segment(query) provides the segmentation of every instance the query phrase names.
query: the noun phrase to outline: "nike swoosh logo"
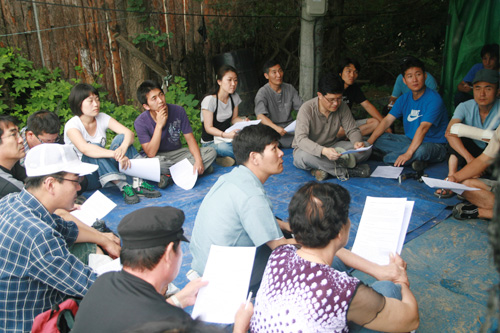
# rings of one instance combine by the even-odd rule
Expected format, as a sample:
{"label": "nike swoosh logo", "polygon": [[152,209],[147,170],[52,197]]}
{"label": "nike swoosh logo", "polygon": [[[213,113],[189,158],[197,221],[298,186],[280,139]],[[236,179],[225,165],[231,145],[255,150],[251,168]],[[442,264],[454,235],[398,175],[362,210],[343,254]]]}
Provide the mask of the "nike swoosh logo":
{"label": "nike swoosh logo", "polygon": [[418,118],[422,116],[423,115],[412,116],[411,114],[409,115],[408,115],[407,119],[409,122],[413,122],[414,121]]}

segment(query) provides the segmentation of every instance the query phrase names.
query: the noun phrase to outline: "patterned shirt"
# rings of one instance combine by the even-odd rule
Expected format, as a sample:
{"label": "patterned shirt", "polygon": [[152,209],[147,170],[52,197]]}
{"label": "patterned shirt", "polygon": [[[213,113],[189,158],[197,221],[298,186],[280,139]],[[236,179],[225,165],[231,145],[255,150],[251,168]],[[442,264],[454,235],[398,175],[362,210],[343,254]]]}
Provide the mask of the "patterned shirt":
{"label": "patterned shirt", "polygon": [[296,332],[347,332],[347,311],[359,285],[360,281],[344,272],[339,272],[328,266],[307,261],[296,254],[297,248],[293,245],[284,245],[277,248],[272,252],[265,270],[261,285],[256,297],[255,306],[250,328],[251,332],[271,332],[275,331]]}
{"label": "patterned shirt", "polygon": [[11,194],[0,200],[0,332],[13,332],[30,331],[35,316],[51,308],[53,304],[60,303],[67,295],[83,297],[96,278],[96,274],[68,251],[68,247],[74,243],[78,235],[78,227],[72,222],[68,222],[55,215],[49,213],[45,207],[28,191],[23,190],[19,193]]}

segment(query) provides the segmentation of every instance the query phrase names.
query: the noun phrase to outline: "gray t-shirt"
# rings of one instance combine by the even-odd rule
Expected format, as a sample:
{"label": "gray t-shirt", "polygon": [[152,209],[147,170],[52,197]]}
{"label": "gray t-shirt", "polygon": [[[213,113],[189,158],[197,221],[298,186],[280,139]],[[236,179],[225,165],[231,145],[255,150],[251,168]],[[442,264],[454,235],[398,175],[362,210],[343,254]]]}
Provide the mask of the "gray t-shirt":
{"label": "gray t-shirt", "polygon": [[293,121],[291,113],[292,110],[299,110],[303,102],[296,89],[290,84],[282,82],[280,94],[276,92],[270,87],[269,82],[259,89],[254,100],[255,104],[255,115],[264,114],[268,116],[272,122],[281,127],[285,127]]}
{"label": "gray t-shirt", "polygon": [[[223,103],[220,99],[216,99],[213,95],[209,95],[202,100],[201,107],[202,111],[204,109],[214,113],[216,108],[216,101],[218,101],[217,116],[217,121],[222,122],[233,116],[233,112],[230,98],[228,98],[227,103]],[[242,101],[238,94],[235,93],[231,95],[234,105],[235,109]],[[201,122],[204,121],[203,117],[203,113],[201,113]]]}

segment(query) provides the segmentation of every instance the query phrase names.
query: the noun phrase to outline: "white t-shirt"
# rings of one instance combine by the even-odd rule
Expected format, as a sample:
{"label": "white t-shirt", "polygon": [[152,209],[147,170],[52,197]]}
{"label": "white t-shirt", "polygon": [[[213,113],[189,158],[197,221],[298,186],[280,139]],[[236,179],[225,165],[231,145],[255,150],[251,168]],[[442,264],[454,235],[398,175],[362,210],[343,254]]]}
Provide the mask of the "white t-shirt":
{"label": "white t-shirt", "polygon": [[65,125],[64,132],[64,138],[65,144],[72,145],[77,152],[81,160],[82,154],[71,141],[68,136],[67,133],[68,130],[74,128],[78,129],[87,143],[97,144],[104,148],[106,144],[106,132],[108,128],[109,122],[111,118],[108,114],[100,113],[95,117],[97,124],[96,129],[96,133],[92,136],[88,133],[79,117],[75,116],[68,121]]}
{"label": "white t-shirt", "polygon": [[[201,104],[201,110],[205,109],[213,113],[215,112],[216,106],[216,100],[218,100],[217,121],[222,122],[232,117],[233,112],[232,114],[231,99],[228,97],[227,104],[223,103],[220,99],[216,99],[213,95],[209,95],[204,98]],[[234,108],[236,108],[242,101],[238,94],[234,92],[231,96],[234,103]],[[201,122],[203,122],[203,114],[201,111]]]}

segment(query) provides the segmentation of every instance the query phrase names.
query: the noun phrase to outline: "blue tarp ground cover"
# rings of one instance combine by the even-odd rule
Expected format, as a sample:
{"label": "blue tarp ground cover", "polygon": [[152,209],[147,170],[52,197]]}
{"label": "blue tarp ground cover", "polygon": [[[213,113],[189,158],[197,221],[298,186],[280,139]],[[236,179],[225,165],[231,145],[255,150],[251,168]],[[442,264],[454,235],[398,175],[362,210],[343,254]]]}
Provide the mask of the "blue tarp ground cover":
{"label": "blue tarp ground cover", "polygon": [[[434,190],[413,179],[404,180],[400,185],[398,180],[378,178],[353,178],[346,181],[341,181],[335,178],[330,178],[325,181],[340,184],[350,191],[351,199],[350,212],[351,230],[348,248],[352,246],[363,210],[366,196],[385,197],[405,197],[409,200],[416,201],[407,234],[406,242],[418,236],[448,216],[450,211],[447,207],[457,202],[456,197],[449,199],[439,199],[433,195]],[[176,207],[184,211],[186,218],[184,225],[185,234],[190,237],[198,209],[207,192],[220,176],[229,171],[233,168],[224,168],[214,165],[214,174],[200,177],[192,190],[186,191],[174,185],[161,191],[162,197],[155,199],[141,198],[141,203],[134,205],[125,205],[121,195],[116,187],[101,189],[100,191],[119,205],[104,218],[107,224],[115,232],[119,222],[125,215],[137,209],[149,206],[163,206],[168,205]],[[313,176],[308,171],[296,169],[293,165],[292,149],[286,149],[284,159],[284,170],[282,174],[271,176],[265,184],[265,189],[273,204],[275,215],[285,220],[288,218],[288,203],[297,189],[307,182],[315,180]],[[192,258],[187,244],[183,244],[184,255],[182,268],[177,278],[173,283],[182,288],[187,282],[185,275],[189,269]],[[447,174],[447,166],[445,162],[429,166],[425,171],[430,177],[445,178]],[[383,163],[371,161],[369,163],[372,170]],[[409,168],[405,168],[404,173],[414,172]]]}

